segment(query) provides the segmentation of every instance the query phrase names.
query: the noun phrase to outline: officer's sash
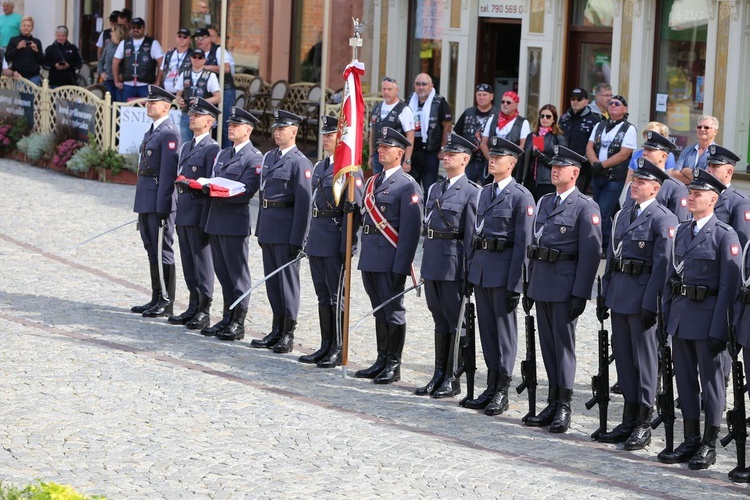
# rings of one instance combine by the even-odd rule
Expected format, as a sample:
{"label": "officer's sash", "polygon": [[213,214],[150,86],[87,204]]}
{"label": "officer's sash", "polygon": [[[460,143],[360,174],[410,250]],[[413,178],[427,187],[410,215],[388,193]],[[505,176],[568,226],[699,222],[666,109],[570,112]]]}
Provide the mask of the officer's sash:
{"label": "officer's sash", "polygon": [[390,224],[382,213],[378,208],[375,202],[374,197],[375,181],[378,176],[372,176],[367,182],[365,189],[365,194],[364,205],[367,212],[381,233],[392,246],[396,249],[399,237],[398,231]]}

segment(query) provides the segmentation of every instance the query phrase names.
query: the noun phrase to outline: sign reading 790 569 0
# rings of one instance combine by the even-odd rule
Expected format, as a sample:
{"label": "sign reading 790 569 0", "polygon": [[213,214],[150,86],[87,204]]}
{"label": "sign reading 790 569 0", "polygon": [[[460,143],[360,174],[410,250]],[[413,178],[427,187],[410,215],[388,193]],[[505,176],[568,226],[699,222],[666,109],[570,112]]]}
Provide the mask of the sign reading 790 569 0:
{"label": "sign reading 790 569 0", "polygon": [[479,0],[479,17],[513,18],[518,19],[522,18],[525,2],[522,0]]}

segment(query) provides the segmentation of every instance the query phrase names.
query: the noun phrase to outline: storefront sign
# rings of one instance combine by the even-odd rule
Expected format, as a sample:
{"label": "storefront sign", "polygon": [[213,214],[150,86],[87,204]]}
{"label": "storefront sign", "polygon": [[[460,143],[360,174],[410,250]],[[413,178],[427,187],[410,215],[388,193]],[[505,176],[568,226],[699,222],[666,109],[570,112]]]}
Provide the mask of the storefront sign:
{"label": "storefront sign", "polygon": [[30,124],[34,124],[34,94],[21,92],[10,90],[0,90],[0,112],[3,114],[23,117]]}
{"label": "storefront sign", "polygon": [[[119,154],[137,153],[144,136],[153,122],[146,114],[146,108],[142,107],[122,107],[119,118],[119,124],[120,128],[118,150]],[[177,110],[170,110],[170,116],[175,125],[179,127],[181,112]]]}
{"label": "storefront sign", "polygon": [[72,127],[76,133],[76,139],[85,142],[89,142],[89,131],[94,131],[96,128],[95,119],[96,109],[94,106],[67,100],[61,99],[56,102],[56,116],[57,124],[61,126]]}
{"label": "storefront sign", "polygon": [[522,18],[523,11],[525,2],[517,0],[479,0],[479,17],[509,18],[520,19]]}

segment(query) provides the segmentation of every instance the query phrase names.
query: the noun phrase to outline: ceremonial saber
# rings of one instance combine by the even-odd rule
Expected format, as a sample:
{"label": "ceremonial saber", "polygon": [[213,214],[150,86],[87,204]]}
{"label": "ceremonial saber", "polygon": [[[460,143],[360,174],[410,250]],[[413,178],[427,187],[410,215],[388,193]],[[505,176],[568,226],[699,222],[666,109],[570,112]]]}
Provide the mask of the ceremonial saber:
{"label": "ceremonial saber", "polygon": [[229,309],[232,310],[248,295],[255,289],[264,283],[269,279],[283,270],[288,267],[298,262],[307,256],[304,251],[300,251],[297,257],[291,261],[281,266],[258,281],[254,284],[246,291],[236,300],[230,305]]}
{"label": "ceremonial saber", "polygon": [[171,300],[168,294],[166,287],[164,275],[163,252],[163,243],[165,228],[167,221],[165,220],[160,223],[158,234],[158,239],[157,254],[158,262],[157,264],[160,284],[162,297],[167,301]]}
{"label": "ceremonial saber", "polygon": [[68,249],[61,253],[61,256],[72,252],[78,248],[92,241],[126,226],[137,222],[138,218],[131,220],[117,226],[109,229],[90,238]]}
{"label": "ceremonial saber", "polygon": [[420,279],[418,283],[391,297],[374,308],[361,317],[354,325],[349,331],[349,333],[353,332],[370,316],[380,310],[393,301],[403,296],[409,292],[413,290],[421,288],[425,280]]}

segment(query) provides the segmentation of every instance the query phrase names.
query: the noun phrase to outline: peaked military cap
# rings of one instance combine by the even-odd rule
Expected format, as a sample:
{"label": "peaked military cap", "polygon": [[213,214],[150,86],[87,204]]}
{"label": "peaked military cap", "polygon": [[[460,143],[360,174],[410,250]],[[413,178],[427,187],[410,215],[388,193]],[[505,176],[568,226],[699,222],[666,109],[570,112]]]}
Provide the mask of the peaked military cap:
{"label": "peaked military cap", "polygon": [[389,127],[383,127],[381,130],[381,137],[377,141],[378,145],[382,144],[388,146],[397,147],[404,149],[412,145],[405,136],[404,136],[397,131]]}
{"label": "peaked military cap", "polygon": [[514,143],[499,137],[495,136],[490,138],[489,144],[490,148],[489,153],[490,156],[510,156],[517,158],[523,154],[524,150]]}
{"label": "peaked military cap", "polygon": [[338,119],[335,117],[327,115],[321,116],[322,124],[322,128],[320,133],[324,135],[335,133],[338,131]]}
{"label": "peaked military cap", "polygon": [[477,149],[474,143],[455,133],[448,133],[447,142],[443,150],[444,152],[473,154]]}
{"label": "peaked military cap", "polygon": [[242,124],[246,124],[250,125],[254,127],[258,124],[260,120],[251,113],[239,107],[233,106],[231,109],[229,118],[227,120],[228,123]]}
{"label": "peaked military cap", "polygon": [[714,164],[723,165],[728,164],[734,166],[740,159],[738,156],[729,150],[719,145],[713,144],[709,146],[709,156],[707,160],[708,164]]}
{"label": "peaked military cap", "polygon": [[669,153],[674,149],[675,149],[675,145],[667,138],[663,136],[657,132],[649,130],[650,131],[646,131],[646,141],[642,146],[647,149],[657,150],[661,150]]}
{"label": "peaked military cap", "polygon": [[171,104],[175,97],[175,96],[162,88],[152,84],[148,85],[148,94],[146,98],[147,101],[164,101]]}
{"label": "peaked military cap", "polygon": [[571,150],[563,146],[555,145],[554,148],[554,155],[550,162],[551,165],[564,166],[575,166],[580,167],[586,160],[586,158]]}
{"label": "peaked military cap", "polygon": [[293,113],[283,110],[275,109],[273,113],[274,117],[274,122],[272,128],[284,127],[291,126],[299,126],[303,119],[303,118]]}
{"label": "peaked military cap", "polygon": [[726,186],[714,176],[706,170],[698,168],[695,168],[693,173],[694,175],[693,179],[687,187],[689,189],[704,190],[710,190],[715,192],[720,195],[726,188]]}
{"label": "peaked military cap", "polygon": [[198,97],[193,101],[189,110],[189,114],[211,115],[215,118],[221,113],[219,109],[211,103],[202,98]]}
{"label": "peaked military cap", "polygon": [[641,157],[637,161],[638,168],[633,172],[633,177],[655,181],[661,184],[670,177],[664,170],[663,170],[647,159]]}

